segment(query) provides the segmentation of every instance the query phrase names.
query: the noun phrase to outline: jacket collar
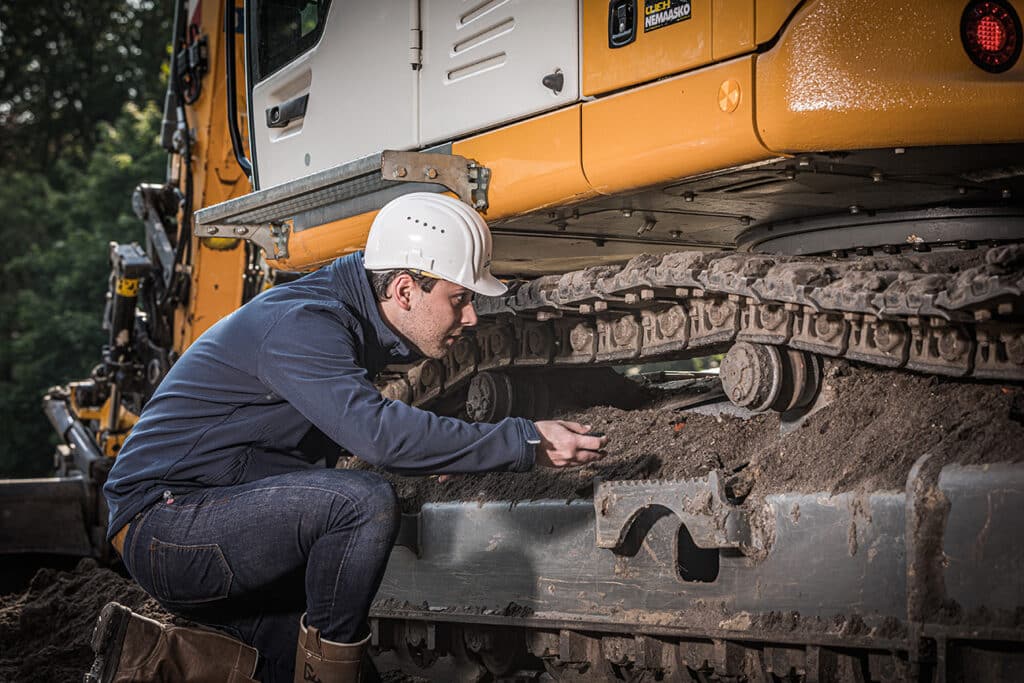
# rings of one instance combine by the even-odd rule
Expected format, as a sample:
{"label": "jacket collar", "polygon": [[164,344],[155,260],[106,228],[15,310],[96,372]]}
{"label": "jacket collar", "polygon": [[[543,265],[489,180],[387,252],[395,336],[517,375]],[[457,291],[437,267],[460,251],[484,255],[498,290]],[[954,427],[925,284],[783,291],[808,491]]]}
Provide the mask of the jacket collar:
{"label": "jacket collar", "polygon": [[419,359],[420,355],[410,347],[408,343],[387,324],[381,315],[379,306],[370,284],[368,274],[364,267],[362,252],[357,252],[334,261],[330,266],[337,286],[336,290],[340,298],[357,312],[364,325],[367,333],[372,333],[377,344],[385,350],[388,364],[399,364],[408,363]]}

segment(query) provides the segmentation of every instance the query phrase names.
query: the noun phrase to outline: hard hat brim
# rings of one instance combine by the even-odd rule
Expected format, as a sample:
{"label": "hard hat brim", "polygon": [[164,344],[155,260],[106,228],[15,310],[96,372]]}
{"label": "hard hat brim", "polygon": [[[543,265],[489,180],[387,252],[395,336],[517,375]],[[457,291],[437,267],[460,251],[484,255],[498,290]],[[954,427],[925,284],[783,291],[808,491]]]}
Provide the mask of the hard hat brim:
{"label": "hard hat brim", "polygon": [[503,294],[507,291],[508,287],[489,273],[471,284],[464,284],[465,287],[478,294],[486,296],[498,296]]}

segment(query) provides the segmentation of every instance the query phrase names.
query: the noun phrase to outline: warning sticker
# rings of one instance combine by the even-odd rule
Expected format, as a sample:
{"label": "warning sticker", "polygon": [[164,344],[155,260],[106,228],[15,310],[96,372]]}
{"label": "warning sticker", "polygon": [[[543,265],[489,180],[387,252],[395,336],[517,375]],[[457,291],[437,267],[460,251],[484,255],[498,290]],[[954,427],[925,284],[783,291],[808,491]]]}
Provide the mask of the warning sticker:
{"label": "warning sticker", "polygon": [[644,0],[644,32],[652,31],[691,18],[691,2],[682,0]]}

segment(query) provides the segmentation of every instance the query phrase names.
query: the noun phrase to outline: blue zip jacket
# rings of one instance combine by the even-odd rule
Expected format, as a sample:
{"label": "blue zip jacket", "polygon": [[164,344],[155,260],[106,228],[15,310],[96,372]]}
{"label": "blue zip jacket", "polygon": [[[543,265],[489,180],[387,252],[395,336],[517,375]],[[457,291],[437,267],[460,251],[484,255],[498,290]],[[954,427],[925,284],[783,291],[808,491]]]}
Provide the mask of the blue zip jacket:
{"label": "blue zip jacket", "polygon": [[527,471],[533,466],[539,435],[532,421],[510,417],[496,424],[471,423],[435,414],[384,398],[371,382],[386,365],[413,362],[418,356],[382,319],[359,252],[295,281],[269,289],[210,328],[176,362],[153,395],[115,461],[104,488],[110,511],[108,538],[168,491],[178,494],[209,487],[237,485],[281,473],[321,466],[318,460],[338,454],[340,446],[372,464],[401,474],[464,473],[500,470]]}

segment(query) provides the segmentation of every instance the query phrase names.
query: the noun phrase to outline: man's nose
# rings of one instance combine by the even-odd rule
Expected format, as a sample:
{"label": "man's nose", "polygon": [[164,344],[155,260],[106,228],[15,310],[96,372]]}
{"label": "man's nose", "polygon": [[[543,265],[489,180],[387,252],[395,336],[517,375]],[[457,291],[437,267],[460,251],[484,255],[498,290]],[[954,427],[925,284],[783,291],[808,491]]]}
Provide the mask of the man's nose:
{"label": "man's nose", "polygon": [[463,307],[461,321],[460,321],[463,326],[469,327],[476,326],[478,319],[473,303],[469,302]]}

